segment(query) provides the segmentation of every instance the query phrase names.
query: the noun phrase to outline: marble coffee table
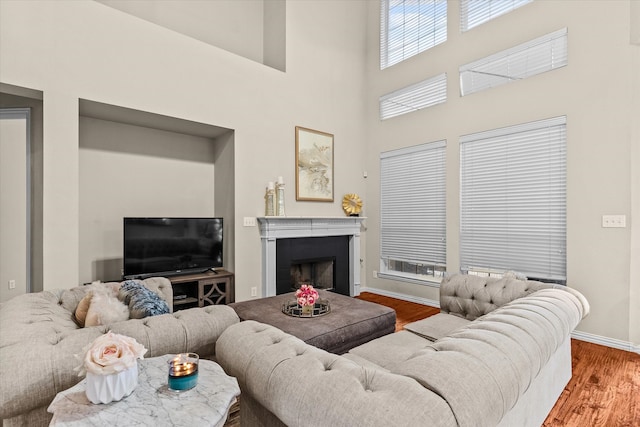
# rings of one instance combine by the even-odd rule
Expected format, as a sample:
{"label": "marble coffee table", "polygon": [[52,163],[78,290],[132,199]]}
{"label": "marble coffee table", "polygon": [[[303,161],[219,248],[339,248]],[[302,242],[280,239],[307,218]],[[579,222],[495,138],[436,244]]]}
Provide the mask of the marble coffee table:
{"label": "marble coffee table", "polygon": [[198,384],[192,389],[178,393],[168,390],[167,385],[168,368],[167,363],[174,355],[167,355],[139,361],[139,384],[132,394],[119,401],[106,404],[92,404],[85,395],[85,379],[70,389],[57,394],[47,411],[54,414],[50,426],[77,426],[100,425],[111,426],[150,425],[155,427],[170,426],[221,426],[225,423],[230,408],[241,392],[236,379],[227,375],[216,362],[200,359],[199,364]]}

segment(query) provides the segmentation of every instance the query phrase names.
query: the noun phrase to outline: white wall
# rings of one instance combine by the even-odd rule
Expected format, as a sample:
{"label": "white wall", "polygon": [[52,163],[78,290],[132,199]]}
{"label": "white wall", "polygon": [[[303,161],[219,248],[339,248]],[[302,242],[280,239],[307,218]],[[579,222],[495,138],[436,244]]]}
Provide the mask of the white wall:
{"label": "white wall", "polygon": [[[640,120],[632,119],[632,126],[630,134],[631,145],[630,149],[631,181],[631,251],[630,255],[631,261],[630,281],[631,287],[629,302],[630,316],[630,342],[640,344],[640,213]],[[635,48],[635,53],[633,60],[632,70],[640,70],[640,2],[632,1],[630,6],[631,12],[631,20],[630,39]],[[636,116],[640,109],[640,77],[632,80],[631,92],[632,102],[630,109]]]}
{"label": "white wall", "polygon": [[212,1],[190,0],[165,0],[151,2],[147,0],[95,0],[101,3],[180,33],[255,61],[263,63],[263,0],[218,0]]}
{"label": "white wall", "polygon": [[[76,286],[86,266],[80,266],[80,205],[93,202],[80,188],[81,155],[80,151],[78,98],[234,129],[233,155],[225,155],[235,161],[234,216],[236,300],[249,299],[251,286],[260,287],[260,241],[257,227],[242,227],[242,217],[264,215],[264,185],[278,176],[283,176],[287,185],[287,215],[343,215],[340,204],[342,194],[353,192],[364,194],[365,182],[363,178],[365,143],[364,127],[365,2],[319,1],[288,2],[286,9],[287,34],[286,39],[287,69],[285,73],[152,24],[96,2],[71,0],[67,1],[0,2],[0,75],[3,83],[40,90],[44,93],[44,120],[43,271],[44,289]],[[333,133],[335,137],[335,203],[295,202],[294,155],[296,125]],[[96,193],[93,203],[100,203],[100,196]]]}
{"label": "white wall", "polygon": [[215,143],[209,139],[80,116],[79,215],[79,280],[84,283],[95,280],[112,281],[121,279],[123,240],[122,217],[156,217],[160,216],[187,217],[208,217],[216,215],[214,197],[215,173],[214,161]]}
{"label": "white wall", "polygon": [[[602,229],[601,221],[602,214],[624,214],[631,218],[631,163],[637,168],[640,160],[631,156],[632,124],[640,115],[637,100],[637,79],[640,74],[638,47],[630,44],[630,7],[628,1],[608,1],[554,2],[537,1],[463,34],[459,30],[459,2],[449,2],[449,29],[447,42],[393,67],[380,71],[378,38],[379,2],[370,2],[367,67],[370,89],[367,99],[368,147],[367,166],[371,180],[366,188],[371,217],[378,217],[379,152],[443,139],[447,139],[447,259],[449,271],[459,271],[459,135],[562,115],[567,115],[568,151],[567,216],[567,262],[568,284],[582,292],[592,304],[591,314],[581,323],[578,330],[626,342],[630,342],[630,295],[637,294],[640,283],[630,281],[630,265],[639,261],[630,257],[630,225],[623,229]],[[528,79],[464,97],[459,97],[458,66],[565,27],[569,30],[569,62],[567,67]],[[444,104],[381,122],[378,118],[378,96],[442,72],[448,74],[448,101]],[[370,220],[366,251],[368,285],[375,288],[437,300],[437,289],[400,282],[371,278],[379,257],[379,223]]]}

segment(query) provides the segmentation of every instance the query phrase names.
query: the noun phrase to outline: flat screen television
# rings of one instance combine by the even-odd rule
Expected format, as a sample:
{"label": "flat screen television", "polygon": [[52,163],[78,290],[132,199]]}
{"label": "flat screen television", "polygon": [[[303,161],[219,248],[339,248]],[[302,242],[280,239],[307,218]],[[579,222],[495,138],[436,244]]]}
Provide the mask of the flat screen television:
{"label": "flat screen television", "polygon": [[124,241],[124,266],[123,273],[125,279],[141,279],[154,276],[169,276],[196,273],[223,267],[223,218],[177,218],[159,217],[155,218],[143,217],[125,217],[123,221]]}

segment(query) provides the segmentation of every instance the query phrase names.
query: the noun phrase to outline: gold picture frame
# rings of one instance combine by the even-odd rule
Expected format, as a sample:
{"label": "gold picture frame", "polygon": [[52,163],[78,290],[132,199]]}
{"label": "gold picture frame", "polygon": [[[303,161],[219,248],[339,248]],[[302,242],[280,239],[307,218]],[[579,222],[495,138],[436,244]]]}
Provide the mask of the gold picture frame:
{"label": "gold picture frame", "polygon": [[334,136],[331,134],[302,127],[295,126],[296,136],[296,174],[296,201],[311,201],[334,202],[334,182],[333,175],[334,153]]}

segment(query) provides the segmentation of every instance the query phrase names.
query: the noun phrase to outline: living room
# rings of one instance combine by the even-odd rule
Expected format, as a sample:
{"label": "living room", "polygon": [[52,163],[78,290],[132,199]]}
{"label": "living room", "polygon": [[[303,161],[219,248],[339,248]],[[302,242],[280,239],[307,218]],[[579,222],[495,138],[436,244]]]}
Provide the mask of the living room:
{"label": "living room", "polygon": [[[136,193],[133,188],[126,192],[122,182],[96,182],[95,164],[108,163],[108,157],[96,157],[99,150],[135,160],[126,150],[100,149],[100,141],[82,138],[88,132],[111,127],[114,119],[90,117],[89,107],[102,104],[163,118],[171,118],[232,132],[233,152],[203,173],[222,176],[178,203],[158,190],[136,208],[139,215],[223,215],[230,247],[226,267],[236,275],[236,300],[251,299],[251,287],[261,287],[261,243],[257,228],[243,226],[243,217],[263,217],[265,184],[282,175],[287,185],[286,204],[288,216],[341,216],[341,195],[357,192],[364,201],[360,289],[427,304],[438,300],[438,286],[380,277],[380,156],[383,152],[446,139],[446,236],[447,272],[460,270],[459,140],[462,135],[560,116],[567,116],[567,215],[566,264],[567,284],[583,293],[592,304],[591,312],[574,334],[589,341],[637,352],[640,341],[640,273],[637,222],[640,130],[635,118],[640,110],[640,59],[638,6],[631,1],[550,2],[533,2],[464,34],[458,31],[459,3],[451,1],[447,42],[382,71],[379,61],[380,4],[376,1],[286,1],[286,61],[264,66],[265,55],[236,54],[108,6],[108,2],[81,1],[37,2],[1,1],[0,6],[1,92],[41,101],[41,179],[40,218],[33,231],[36,237],[32,290],[72,287],[89,280],[109,280],[113,277],[99,277],[104,268],[91,268],[90,263],[118,263],[118,229],[82,237],[96,226],[101,204],[108,205],[116,225],[124,214],[112,206],[119,201],[118,191],[104,199],[105,188],[123,190],[122,201]],[[462,98],[457,82],[459,66],[563,28],[568,28],[568,65],[560,69]],[[330,203],[295,200],[295,125],[334,134],[334,201]],[[447,103],[386,120],[379,120],[379,97],[442,72],[448,74]],[[130,174],[141,176],[162,165],[149,159],[160,156],[146,154],[140,163],[127,163]],[[626,215],[626,228],[602,228],[602,215]],[[232,39],[255,45],[255,34],[238,28]],[[203,163],[191,161],[175,174],[182,174]],[[98,244],[94,241],[104,235],[117,235]],[[218,140],[220,133],[202,137]]]}

